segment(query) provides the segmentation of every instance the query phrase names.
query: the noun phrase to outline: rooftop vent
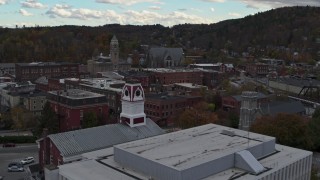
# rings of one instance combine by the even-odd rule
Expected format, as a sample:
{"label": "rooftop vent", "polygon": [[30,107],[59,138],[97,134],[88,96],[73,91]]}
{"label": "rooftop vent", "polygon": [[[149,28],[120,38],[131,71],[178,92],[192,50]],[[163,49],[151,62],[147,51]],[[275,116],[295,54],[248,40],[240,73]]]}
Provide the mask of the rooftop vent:
{"label": "rooftop vent", "polygon": [[222,130],[221,134],[233,137],[234,135],[235,137],[235,135],[234,131],[224,130]]}

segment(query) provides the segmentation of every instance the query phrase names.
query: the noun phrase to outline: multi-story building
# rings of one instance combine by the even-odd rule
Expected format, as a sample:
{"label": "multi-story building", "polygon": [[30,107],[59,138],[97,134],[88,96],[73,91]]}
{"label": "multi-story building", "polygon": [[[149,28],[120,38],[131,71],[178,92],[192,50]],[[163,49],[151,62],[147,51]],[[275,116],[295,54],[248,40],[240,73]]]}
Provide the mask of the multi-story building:
{"label": "multi-story building", "polygon": [[108,120],[109,111],[105,95],[95,93],[77,89],[66,89],[68,90],[50,91],[49,90],[47,99],[50,104],[51,108],[56,112],[58,116],[59,126],[60,131],[63,132],[82,128],[83,118],[85,113],[91,112],[95,113],[100,121],[99,124],[105,124],[109,123]]}
{"label": "multi-story building", "polygon": [[101,53],[100,55],[93,58],[87,61],[87,69],[89,73],[93,76],[96,76],[98,72],[103,72],[117,70],[130,70],[131,66],[132,65],[124,61],[120,61],[119,56],[120,51],[119,47],[119,43],[115,35],[113,37],[110,42],[110,55],[108,56],[106,56]]}
{"label": "multi-story building", "polygon": [[39,78],[39,77],[44,76],[48,78],[59,78],[70,77],[74,77],[78,78],[79,76],[79,65],[74,63],[65,63],[45,62],[37,62],[35,63],[22,63],[16,64],[15,68],[16,70],[16,80],[19,81],[34,81]]}
{"label": "multi-story building", "polygon": [[3,76],[7,74],[15,76],[15,64],[13,63],[0,63],[0,76]]}
{"label": "multi-story building", "polygon": [[207,88],[211,89],[215,87],[222,82],[224,76],[228,76],[228,74],[219,72],[218,71],[210,70],[200,70],[202,71],[203,79],[203,85],[209,87]]}
{"label": "multi-story building", "polygon": [[47,95],[46,93],[42,92],[35,92],[31,93],[22,95],[21,96],[23,103],[23,107],[29,111],[33,113],[33,115],[41,115],[43,109],[47,101],[46,97]]}
{"label": "multi-story building", "polygon": [[145,108],[145,112],[147,116],[158,124],[162,126],[168,126],[172,125],[171,119],[170,118],[175,116],[182,112],[187,108],[192,106],[198,103],[202,100],[202,98],[198,96],[193,97],[191,96],[170,96],[166,94],[147,94],[146,97]]}
{"label": "multi-story building", "polygon": [[66,89],[74,89],[74,88],[92,92],[100,94],[105,95],[105,96],[107,100],[107,104],[109,108],[109,112],[112,117],[111,122],[117,122],[117,118],[119,115],[121,111],[121,100],[120,102],[121,96],[122,88],[125,83],[124,81],[118,80],[114,80],[107,78],[95,78],[91,79],[80,79],[82,80],[67,79],[64,81],[64,85]]}
{"label": "multi-story building", "polygon": [[176,83],[190,83],[202,85],[204,83],[202,82],[203,78],[202,71],[198,70],[194,70],[178,69],[175,70],[171,69],[166,69],[160,68],[162,69],[157,68],[159,69],[147,69],[147,71],[153,72],[152,79],[151,77],[151,82],[154,83],[164,85],[168,85]]}
{"label": "multi-story building", "polygon": [[197,96],[201,96],[202,95],[201,93],[205,91],[203,90],[208,90],[208,87],[200,85],[189,83],[175,83],[173,87],[174,91],[178,94],[185,95]]}
{"label": "multi-story building", "polygon": [[131,141],[159,135],[165,132],[151,120],[144,115],[144,93],[140,83],[126,83],[122,90],[122,97],[121,95],[122,105],[124,110],[121,113],[121,123],[101,126],[62,133],[57,134],[47,135],[47,130],[44,131],[44,137],[37,141],[40,147],[39,152],[39,162],[42,170],[45,165],[53,165],[55,170],[46,167],[47,172],[52,171],[46,175],[46,179],[52,179],[50,173],[54,174],[57,169],[56,167],[66,163],[69,163],[83,159],[81,155],[83,153],[106,148],[118,144]]}
{"label": "multi-story building", "polygon": [[246,70],[249,75],[253,77],[265,77],[269,72],[269,65],[262,63],[257,63],[253,64],[249,64],[246,66]]}
{"label": "multi-story building", "polygon": [[82,154],[82,156],[85,160],[62,165],[55,171],[55,176],[52,175],[53,180],[62,179],[75,180],[98,179],[125,179],[129,180],[134,179],[154,179],[177,180],[201,180],[199,179],[222,180],[230,179],[239,180],[307,180],[311,178],[312,160],[312,152],[276,144],[276,139],[272,137],[213,124],[205,125],[170,133],[139,140],[116,145],[112,147]]}
{"label": "multi-story building", "polygon": [[35,90],[36,85],[29,81],[27,82],[17,82],[19,83],[13,82],[1,83],[0,92],[1,105],[6,107],[10,107],[11,108],[20,104],[21,104],[21,100],[20,95],[25,94],[29,94],[34,92]]}

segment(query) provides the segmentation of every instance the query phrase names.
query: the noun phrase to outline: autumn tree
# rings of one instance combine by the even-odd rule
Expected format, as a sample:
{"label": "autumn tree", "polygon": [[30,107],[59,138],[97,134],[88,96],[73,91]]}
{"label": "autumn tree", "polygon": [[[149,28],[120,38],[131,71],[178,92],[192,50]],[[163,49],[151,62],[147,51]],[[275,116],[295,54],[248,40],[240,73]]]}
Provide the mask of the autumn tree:
{"label": "autumn tree", "polygon": [[319,151],[320,149],[320,138],[319,134],[320,130],[320,108],[317,108],[313,114],[312,118],[309,123],[310,132],[313,139],[314,144],[315,146],[315,150]]}
{"label": "autumn tree", "polygon": [[36,127],[37,127],[37,122],[33,114],[29,111],[23,108],[23,107],[18,106],[16,107],[11,108],[10,113],[10,114],[12,121],[12,128],[18,130],[32,129]]}
{"label": "autumn tree", "polygon": [[11,129],[13,125],[13,123],[11,117],[11,113],[9,112],[3,112],[5,113],[1,113],[0,123],[0,127],[4,129]]}
{"label": "autumn tree", "polygon": [[40,136],[44,128],[46,128],[48,129],[48,133],[51,134],[57,133],[60,131],[59,126],[59,120],[58,116],[50,106],[51,105],[47,102],[44,107],[43,112],[42,110],[42,114],[39,118],[38,116],[38,123],[39,123],[35,131],[35,134],[36,136]]}
{"label": "autumn tree", "polygon": [[217,115],[213,112],[212,111],[212,107],[210,107],[208,103],[204,102],[201,102],[199,103],[193,107],[187,109],[182,113],[175,119],[175,125],[179,127],[184,129],[198,126],[210,123],[215,123],[217,120]]}
{"label": "autumn tree", "polygon": [[83,121],[82,128],[88,128],[98,126],[99,123],[96,113],[92,112],[86,112],[85,114],[84,112]]}
{"label": "autumn tree", "polygon": [[310,134],[309,126],[308,125],[308,121],[304,119],[300,116],[295,114],[291,114],[279,113],[275,117],[271,116],[264,116],[256,120],[252,125],[250,130],[256,133],[263,134],[271,136],[276,137],[277,143],[293,147],[305,149],[309,150],[314,148],[313,140]]}

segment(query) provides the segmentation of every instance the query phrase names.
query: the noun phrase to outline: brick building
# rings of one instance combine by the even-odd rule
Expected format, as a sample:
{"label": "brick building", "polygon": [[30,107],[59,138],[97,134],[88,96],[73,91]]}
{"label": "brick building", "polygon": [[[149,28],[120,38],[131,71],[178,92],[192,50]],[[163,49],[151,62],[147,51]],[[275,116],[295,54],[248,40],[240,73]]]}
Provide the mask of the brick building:
{"label": "brick building", "polygon": [[153,72],[153,74],[151,80],[152,83],[156,83],[164,85],[167,85],[177,83],[191,83],[203,85],[202,80],[203,76],[201,71],[199,70],[191,70],[179,69],[175,70],[171,69],[147,69],[147,71],[149,71]]}
{"label": "brick building", "polygon": [[202,99],[201,97],[183,96],[169,96],[165,94],[148,94],[146,95],[145,106],[145,112],[147,116],[148,117],[157,123],[157,124],[165,126],[172,125],[172,122],[170,121],[170,117],[177,115],[185,110],[185,108],[190,107],[200,102]]}
{"label": "brick building", "polygon": [[44,76],[48,78],[53,78],[74,77],[79,77],[79,65],[74,63],[65,63],[45,62],[38,62],[36,63],[20,63],[15,65],[16,79],[18,81],[34,81],[39,78],[39,77]]}
{"label": "brick building", "polygon": [[84,114],[88,112],[94,112],[100,120],[100,124],[107,124],[108,122],[109,109],[107,104],[107,100],[105,96],[100,94],[95,93],[81,90],[77,89],[69,89],[62,91],[49,91],[47,98],[53,110],[58,114],[59,126],[61,132],[63,132],[81,128],[83,121]]}
{"label": "brick building", "polygon": [[91,79],[80,79],[82,80],[67,79],[64,81],[64,85],[66,89],[79,89],[105,95],[109,109],[110,116],[111,114],[113,118],[109,120],[112,122],[117,122],[117,119],[116,119],[119,115],[121,111],[121,100],[120,102],[121,96],[122,88],[125,82],[123,81],[117,80],[113,80],[106,78],[95,78]]}
{"label": "brick building", "polygon": [[207,90],[208,88],[205,86],[189,83],[175,83],[173,87],[175,92],[178,94],[185,95],[197,96],[201,96],[201,94],[203,90]]}
{"label": "brick building", "polygon": [[[46,166],[46,171],[52,171],[62,164],[69,163],[83,159],[82,154],[88,152],[105,148],[118,144],[131,141],[159,135],[165,132],[151,120],[144,115],[144,98],[145,98],[143,90],[139,83],[126,83],[121,92],[121,97],[123,109],[120,115],[122,122],[117,124],[107,125],[90,128],[55,134],[48,135],[46,129],[44,129],[43,138],[36,141],[40,147],[39,152],[39,163],[42,170],[46,164],[51,166]],[[86,101],[88,105],[100,111],[100,107],[93,107],[93,105],[100,101],[102,96],[97,94],[73,89],[59,94],[59,92],[49,92],[54,95],[50,97],[50,99],[55,98],[61,99],[60,103],[62,104],[69,101],[68,105],[80,109],[76,104]],[[72,95],[77,97],[66,99],[66,96],[71,96]],[[83,98],[84,94],[89,96],[92,98]],[[50,175],[46,174],[46,179],[51,179]],[[58,108],[53,104],[54,108]],[[103,109],[101,113],[105,113]],[[75,115],[78,116],[79,112]]]}
{"label": "brick building", "polygon": [[[105,148],[112,147],[113,145],[154,136],[159,135],[165,132],[151,120],[147,118],[146,125],[133,128],[123,124],[117,124],[107,125],[84,129],[48,135],[46,130],[44,129],[43,138],[37,140],[39,147],[39,162],[40,168],[42,171],[45,167],[49,171],[53,171],[57,169],[58,166],[69,163],[81,160],[83,158],[82,155],[84,153]],[[46,177],[46,179],[50,179],[50,177]]]}
{"label": "brick building", "polygon": [[256,63],[254,64],[249,64],[246,66],[246,70],[249,75],[253,77],[264,77],[268,74],[269,70],[269,65],[262,63]]}

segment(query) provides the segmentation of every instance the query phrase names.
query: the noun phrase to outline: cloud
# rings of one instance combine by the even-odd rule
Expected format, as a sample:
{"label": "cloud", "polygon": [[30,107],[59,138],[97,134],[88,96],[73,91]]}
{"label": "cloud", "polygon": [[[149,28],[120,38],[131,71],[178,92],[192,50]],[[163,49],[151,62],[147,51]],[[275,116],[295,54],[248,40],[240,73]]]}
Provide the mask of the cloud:
{"label": "cloud", "polygon": [[39,2],[36,1],[38,0],[28,0],[21,2],[22,7],[29,8],[42,9],[47,7],[47,6]]}
{"label": "cloud", "polygon": [[21,15],[26,16],[31,16],[34,14],[27,12],[29,11],[23,10],[25,9],[20,9],[19,12]]}
{"label": "cloud", "polygon": [[241,14],[233,12],[229,12],[231,13],[228,13],[228,15],[236,17],[241,17]]}
{"label": "cloud", "polygon": [[249,8],[256,8],[254,9],[260,8],[264,8],[262,7],[269,8],[275,8],[287,6],[308,6],[306,5],[313,6],[320,6],[320,1],[318,0],[238,0],[236,1],[240,1],[247,5],[246,7]]}
{"label": "cloud", "polygon": [[210,9],[213,13],[215,10],[214,8],[210,8]]}
{"label": "cloud", "polygon": [[56,4],[55,6],[49,9],[46,13],[49,17],[54,18],[60,17],[61,18],[67,18],[84,20],[93,19],[101,19],[105,18],[108,22],[122,22],[121,16],[117,15],[115,12],[110,10],[104,11],[93,10],[84,8],[80,8],[78,9],[70,7],[72,6],[66,5]]}
{"label": "cloud", "polygon": [[158,6],[150,6],[149,9],[154,10],[160,10],[162,8]]}
{"label": "cloud", "polygon": [[139,3],[149,2],[156,3],[162,3],[157,0],[96,0],[96,2],[100,3],[115,4],[127,5],[128,6]]}
{"label": "cloud", "polygon": [[97,11],[88,9],[72,9],[71,6],[67,5],[56,4],[55,6],[49,9],[46,13],[47,14],[51,17],[53,18],[58,17],[67,18],[84,19],[97,18],[102,17],[102,15],[101,11]]}
{"label": "cloud", "polygon": [[225,0],[201,0],[199,1],[208,2],[212,2],[217,3],[215,2],[221,3],[225,2]]}
{"label": "cloud", "polygon": [[78,9],[63,5],[58,4],[46,11],[46,15],[52,18],[61,18],[78,19],[83,20],[98,19],[106,23],[132,24],[140,25],[151,24],[162,24],[167,26],[171,26],[177,24],[192,23],[196,24],[203,23],[212,23],[212,21],[208,19],[199,16],[187,14],[183,12],[175,11],[168,14],[161,14],[157,12],[153,12],[145,10],[141,11],[128,10],[121,14],[115,12],[111,10],[104,11],[100,11],[82,8]]}
{"label": "cloud", "polygon": [[7,4],[8,0],[0,0],[0,5],[2,5]]}
{"label": "cloud", "polygon": [[138,12],[138,11],[129,10],[126,13],[127,18],[126,19],[127,22],[131,22],[134,24],[155,24],[157,23],[170,26],[177,24],[191,23],[195,24],[206,23],[211,23],[211,21],[207,19],[194,15],[190,15],[185,13],[176,11],[165,15],[153,12],[145,11]]}

